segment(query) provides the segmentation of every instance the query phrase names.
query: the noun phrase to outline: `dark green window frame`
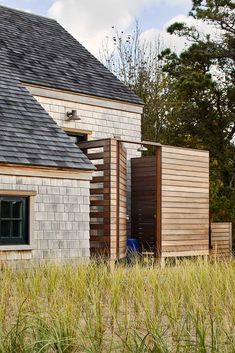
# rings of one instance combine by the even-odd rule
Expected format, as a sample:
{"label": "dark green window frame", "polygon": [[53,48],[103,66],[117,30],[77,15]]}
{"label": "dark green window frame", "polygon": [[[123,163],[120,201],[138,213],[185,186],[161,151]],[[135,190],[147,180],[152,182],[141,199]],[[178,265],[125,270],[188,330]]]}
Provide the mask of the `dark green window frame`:
{"label": "dark green window frame", "polygon": [[5,196],[0,196],[0,245],[20,245],[29,243],[29,197]]}

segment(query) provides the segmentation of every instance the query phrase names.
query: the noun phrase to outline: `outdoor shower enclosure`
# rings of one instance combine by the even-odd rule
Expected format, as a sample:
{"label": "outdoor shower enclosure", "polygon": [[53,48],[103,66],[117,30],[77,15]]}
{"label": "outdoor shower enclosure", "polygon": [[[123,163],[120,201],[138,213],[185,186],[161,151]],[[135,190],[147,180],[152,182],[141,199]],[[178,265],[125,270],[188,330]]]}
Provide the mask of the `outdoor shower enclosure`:
{"label": "outdoor shower enclosure", "polygon": [[[131,159],[131,230],[130,237],[138,239],[141,246],[141,250],[154,252],[156,258],[187,256],[209,255],[209,153],[204,151],[153,144],[155,151],[154,155],[150,156]],[[104,254],[113,260],[123,259],[126,255],[127,225],[127,193],[126,189],[127,179],[127,158],[125,146],[128,142],[115,139],[105,139],[93,141],[82,142],[80,146],[97,168],[91,183],[91,221],[90,225],[91,233],[91,253],[96,254]]]}

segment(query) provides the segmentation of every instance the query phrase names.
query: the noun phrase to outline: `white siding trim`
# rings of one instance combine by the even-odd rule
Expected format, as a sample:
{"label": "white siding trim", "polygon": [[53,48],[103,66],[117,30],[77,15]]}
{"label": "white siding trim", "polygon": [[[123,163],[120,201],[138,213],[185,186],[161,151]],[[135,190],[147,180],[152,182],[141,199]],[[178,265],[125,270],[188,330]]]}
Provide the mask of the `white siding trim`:
{"label": "white siding trim", "polygon": [[55,89],[51,88],[42,87],[26,84],[25,83],[25,87],[35,96],[39,96],[49,98],[77,103],[85,104],[95,106],[129,112],[137,113],[142,114],[143,112],[143,107],[144,106],[126,102],[121,102],[113,100],[106,98],[99,98],[86,95],[78,94]]}

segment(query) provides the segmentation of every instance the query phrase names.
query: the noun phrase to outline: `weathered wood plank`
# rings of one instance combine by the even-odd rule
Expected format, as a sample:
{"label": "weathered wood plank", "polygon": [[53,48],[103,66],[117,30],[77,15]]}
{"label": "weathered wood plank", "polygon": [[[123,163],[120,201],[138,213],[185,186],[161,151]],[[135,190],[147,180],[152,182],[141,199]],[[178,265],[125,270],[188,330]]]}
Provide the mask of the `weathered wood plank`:
{"label": "weathered wood plank", "polygon": [[173,254],[186,257],[188,253],[196,253],[201,254],[203,250],[209,252],[209,156],[208,152],[163,146],[162,159],[162,243],[164,256]]}
{"label": "weathered wood plank", "polygon": [[207,250],[191,250],[177,251],[179,250],[173,252],[169,251],[161,253],[163,258],[170,257],[181,257],[186,256],[184,257],[197,256],[204,256],[209,255],[209,249],[205,249]]}
{"label": "weathered wood plank", "polygon": [[209,165],[208,162],[204,161],[194,161],[193,158],[192,158],[188,160],[179,159],[173,158],[175,159],[170,158],[166,158],[162,157],[164,158],[164,162],[165,164],[169,164],[180,165],[185,167],[186,166],[199,167],[203,169],[209,169]]}
{"label": "weathered wood plank", "polygon": [[204,167],[206,166],[201,167],[197,165],[193,165],[183,164],[174,164],[172,160],[172,163],[167,163],[164,159],[162,163],[163,168],[168,170],[169,169],[173,170],[173,169],[182,171],[182,165],[183,165],[183,170],[186,171],[192,171],[198,173],[204,173],[204,174],[208,172],[208,166]]}
{"label": "weathered wood plank", "polygon": [[162,191],[168,191],[180,192],[195,193],[203,193],[207,195],[209,194],[209,192],[208,187],[192,187],[194,186],[188,187],[181,186],[169,185],[165,185],[164,181],[162,184]]}
{"label": "weathered wood plank", "polygon": [[182,173],[181,175],[177,174],[170,174],[164,173],[163,172],[162,177],[164,180],[175,181],[196,182],[194,183],[207,183],[209,182],[209,178],[208,174],[207,177],[201,176],[200,177],[200,173],[198,176],[194,175],[186,175]]}
{"label": "weathered wood plank", "polygon": [[232,224],[228,222],[229,223],[212,223],[211,226],[211,240],[212,248],[210,252],[211,256],[213,257],[217,257],[223,256],[227,257],[231,256],[232,252]]}
{"label": "weathered wood plank", "polygon": [[162,146],[163,150],[163,153],[171,153],[171,155],[175,155],[180,154],[188,155],[190,159],[190,156],[198,156],[205,157],[209,158],[209,153],[207,150],[203,150],[188,148],[165,145]]}

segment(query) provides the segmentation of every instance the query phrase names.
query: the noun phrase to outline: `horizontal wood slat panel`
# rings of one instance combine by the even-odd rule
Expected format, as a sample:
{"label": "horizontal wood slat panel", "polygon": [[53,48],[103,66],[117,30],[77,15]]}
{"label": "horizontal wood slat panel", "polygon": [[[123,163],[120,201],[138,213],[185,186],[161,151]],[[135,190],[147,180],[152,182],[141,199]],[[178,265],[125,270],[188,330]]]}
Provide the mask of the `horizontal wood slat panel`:
{"label": "horizontal wood slat panel", "polygon": [[105,182],[109,183],[109,177],[107,176],[94,176],[92,179],[91,183],[93,184],[96,183],[101,183]]}
{"label": "horizontal wood slat panel", "polygon": [[100,140],[96,140],[80,142],[79,145],[80,148],[84,150],[88,149],[92,149],[101,147],[108,146],[108,148],[110,144],[110,140],[108,139],[104,139]]}
{"label": "horizontal wood slat panel", "polygon": [[203,169],[207,169],[208,171],[208,162],[201,161],[194,161],[192,157],[191,159],[186,161],[186,160],[179,159],[173,158],[175,159],[169,158],[171,157],[165,158],[163,156],[164,163],[168,164],[179,165],[183,166],[183,167],[187,166],[198,167]]}
{"label": "horizontal wood slat panel", "polygon": [[188,201],[195,203],[208,203],[209,201],[209,195],[207,196],[203,195],[202,199],[194,196],[196,195],[189,197],[181,197],[175,196],[177,197],[171,197],[165,196],[164,198],[165,202],[175,202],[184,204],[190,202]]}
{"label": "horizontal wood slat panel", "polygon": [[203,182],[199,181],[193,181],[181,180],[165,179],[163,175],[164,181],[164,185],[168,186],[167,185],[179,187],[179,186],[186,187],[190,187],[203,188],[207,189],[209,186],[209,182],[207,181]]}
{"label": "horizontal wood slat panel", "polygon": [[172,168],[167,169],[167,167],[165,167],[163,174],[165,177],[166,175],[179,177],[186,176],[184,177],[202,178],[209,179],[209,175],[208,175],[207,171],[204,171],[199,173],[198,170],[194,171],[193,170],[177,169],[173,166],[170,167]]}
{"label": "horizontal wood slat panel", "polygon": [[[196,242],[200,240],[200,246],[205,245],[208,247],[209,243],[209,241],[201,238],[201,239],[196,238],[192,239],[183,239],[184,241],[183,246],[185,246],[186,248],[187,245],[192,246],[197,246]],[[182,240],[180,239],[167,239],[162,242],[162,246],[164,247],[169,246],[181,246]],[[181,245],[178,245],[179,244]]]}
{"label": "horizontal wood slat panel", "polygon": [[[193,153],[189,155],[190,154],[186,154],[183,152],[181,153],[175,153],[174,157],[175,159],[185,161],[185,163],[188,163],[190,161],[202,163],[204,164],[204,163],[208,165],[208,155],[202,155],[198,156],[197,154]],[[172,157],[172,152],[167,152],[163,150],[162,157],[164,160],[173,158]]]}
{"label": "horizontal wood slat panel", "polygon": [[207,236],[209,233],[209,226],[208,222],[201,222],[201,224],[181,224],[177,224],[177,226],[174,224],[169,224],[167,219],[167,221],[161,222],[163,223],[162,226],[163,231],[162,232],[164,235],[164,230],[186,230],[190,231],[188,232],[189,234],[192,229],[197,230],[206,230],[207,232]]}
{"label": "horizontal wood slat panel", "polygon": [[[198,173],[203,173],[203,174],[207,173],[208,169],[209,169],[208,166],[206,168],[205,166],[201,167],[197,165],[191,165],[183,164],[183,170],[186,171],[190,171]],[[182,171],[182,164],[175,164],[172,162],[173,163],[168,163],[163,159],[162,165],[164,168],[165,169],[173,169]]]}
{"label": "horizontal wood slat panel", "polygon": [[208,195],[209,193],[208,187],[193,187],[195,186],[189,187],[170,185],[165,185],[165,182],[162,186],[162,190],[165,191],[171,191],[193,193],[205,193],[203,194]]}
{"label": "horizontal wood slat panel", "polygon": [[195,242],[195,244],[193,245],[180,245],[172,244],[172,246],[162,246],[162,251],[166,253],[167,252],[174,252],[176,257],[178,252],[198,251],[203,250],[207,250],[209,253],[208,247],[209,249],[209,242],[206,244],[199,244]]}
{"label": "horizontal wood slat panel", "polygon": [[209,157],[209,152],[205,150],[201,150],[188,148],[178,147],[172,146],[168,146],[164,145],[163,148],[163,156],[165,152],[166,153],[170,153],[176,155],[181,154],[189,156],[190,159],[190,156],[196,157],[199,156],[203,157],[207,156],[208,159]]}
{"label": "horizontal wood slat panel", "polygon": [[208,202],[198,203],[200,202],[196,203],[186,202],[182,204],[183,203],[175,202],[163,202],[162,205],[163,208],[168,208],[172,209],[177,208],[178,210],[182,209],[182,210],[186,208],[189,209],[201,209],[208,210]]}
{"label": "horizontal wood slat panel", "polygon": [[96,153],[91,153],[87,154],[87,156],[89,159],[90,160],[97,160],[107,158],[109,157],[109,153],[107,152],[103,153],[105,152],[98,152]]}
{"label": "horizontal wood slat panel", "polygon": [[110,241],[110,236],[90,236],[90,240],[94,242],[98,241],[99,242],[104,242],[109,243]]}
{"label": "horizontal wood slat panel", "polygon": [[[171,235],[166,235],[164,232],[165,237],[164,238],[164,244],[167,241],[183,241],[181,240],[188,241],[194,241],[192,242],[199,241],[205,241],[205,236],[205,232],[201,234],[195,233],[197,234],[190,234],[188,231],[186,235],[181,234],[175,235],[177,234]],[[207,244],[208,242],[208,240],[206,240]]]}
{"label": "horizontal wood slat panel", "polygon": [[210,215],[204,212],[200,214],[199,214],[195,217],[195,214],[189,213],[165,213],[162,215],[162,219],[171,219],[186,220],[187,222],[187,218],[189,220],[194,220],[196,218],[198,220],[200,220],[204,219],[208,220],[209,216]]}
{"label": "horizontal wood slat panel", "polygon": [[163,146],[162,149],[162,243],[164,255],[171,254],[169,256],[180,254],[179,256],[185,256],[192,251],[199,255],[209,251],[209,156],[208,152],[173,147]]}
{"label": "horizontal wood slat panel", "polygon": [[163,191],[162,190],[162,195],[164,198],[167,197],[183,197],[187,199],[196,198],[199,200],[202,198],[206,198],[209,199],[209,195],[208,191],[200,193],[192,194],[187,191],[177,190],[178,191],[172,190],[174,191],[167,190]]}
{"label": "horizontal wood slat panel", "polygon": [[189,256],[187,257],[196,256],[202,256],[209,255],[209,249],[205,249],[207,250],[198,250],[198,251],[193,250],[189,251],[191,250],[185,251],[187,250],[181,251],[177,250],[177,252],[167,251],[168,252],[163,252],[162,255],[163,258],[168,257],[172,257]]}
{"label": "horizontal wood slat panel", "polygon": [[91,189],[90,192],[91,195],[98,195],[109,194],[110,190],[109,188],[93,188],[95,189]]}
{"label": "horizontal wood slat panel", "polygon": [[[181,235],[184,239],[184,236],[188,236],[190,237],[191,235],[196,236],[196,235],[198,236],[203,235],[205,238],[205,235],[208,236],[208,231],[207,227],[204,229],[198,229],[198,227],[195,229],[168,229],[164,228],[163,233],[164,231],[164,236],[169,237],[167,236],[176,235],[176,236]],[[189,228],[191,228],[190,226]]]}
{"label": "horizontal wood slat panel", "polygon": [[209,178],[207,174],[207,177],[200,176],[196,176],[192,175],[191,176],[182,174],[180,175],[176,175],[164,173],[165,174],[162,174],[164,178],[164,180],[177,181],[195,182],[196,183],[207,183],[209,182]]}
{"label": "horizontal wood slat panel", "polygon": [[91,200],[90,203],[91,206],[106,206],[110,205],[110,200]]}
{"label": "horizontal wood slat panel", "polygon": [[[184,224],[189,226],[199,224],[199,225],[204,223],[208,224],[209,220],[209,214],[207,218],[203,218],[199,219],[195,217],[191,219],[186,218],[188,219],[180,218],[182,219],[174,218],[169,218],[164,217],[163,219],[168,225],[173,224],[177,227],[179,226],[177,225],[184,225]],[[209,230],[209,225],[208,228]]]}
{"label": "horizontal wood slat panel", "polygon": [[232,224],[230,223],[212,223],[211,226],[211,242],[212,248],[210,251],[211,256],[216,257],[227,257],[231,256],[232,252]]}

